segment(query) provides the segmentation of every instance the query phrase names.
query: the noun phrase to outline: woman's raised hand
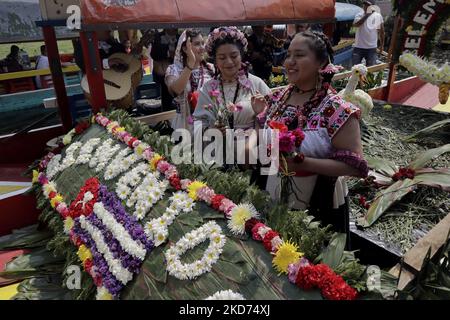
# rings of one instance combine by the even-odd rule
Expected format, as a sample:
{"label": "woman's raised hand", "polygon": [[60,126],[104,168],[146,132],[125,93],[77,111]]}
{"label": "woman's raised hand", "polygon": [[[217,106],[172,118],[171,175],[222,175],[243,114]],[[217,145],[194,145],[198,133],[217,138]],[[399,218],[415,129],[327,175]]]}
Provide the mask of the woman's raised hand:
{"label": "woman's raised hand", "polygon": [[196,58],[192,48],[191,38],[190,37],[187,39],[186,46],[186,51],[187,61],[186,61],[188,68],[192,70],[194,67],[196,63]]}
{"label": "woman's raised hand", "polygon": [[264,95],[260,94],[257,90],[256,93],[256,94],[252,96],[251,100],[252,108],[255,114],[258,115],[264,111],[267,105]]}

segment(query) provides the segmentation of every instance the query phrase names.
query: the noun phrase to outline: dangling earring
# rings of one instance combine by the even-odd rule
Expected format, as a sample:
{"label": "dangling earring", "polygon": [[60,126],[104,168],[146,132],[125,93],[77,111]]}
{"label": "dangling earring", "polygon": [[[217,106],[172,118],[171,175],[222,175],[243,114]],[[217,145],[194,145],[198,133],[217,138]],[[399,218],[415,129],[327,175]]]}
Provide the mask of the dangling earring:
{"label": "dangling earring", "polygon": [[316,91],[319,91],[320,88],[322,83],[322,74],[321,76],[320,72],[318,72],[318,76],[316,82]]}

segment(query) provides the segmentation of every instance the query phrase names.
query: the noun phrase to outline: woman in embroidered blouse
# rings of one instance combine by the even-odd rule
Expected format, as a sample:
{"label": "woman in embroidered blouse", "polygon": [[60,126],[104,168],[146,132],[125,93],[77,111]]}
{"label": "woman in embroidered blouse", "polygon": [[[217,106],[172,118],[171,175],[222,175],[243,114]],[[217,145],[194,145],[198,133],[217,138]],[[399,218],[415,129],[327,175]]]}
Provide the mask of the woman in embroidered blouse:
{"label": "woman in embroidered blouse", "polygon": [[[347,190],[345,182],[337,177],[348,176],[366,177],[368,172],[367,162],[363,158],[359,122],[360,112],[358,108],[344,101],[334,93],[330,85],[332,77],[339,70],[331,64],[333,57],[331,44],[323,33],[308,31],[295,35],[290,45],[284,66],[290,83],[288,87],[265,97],[259,95],[252,98],[254,111],[258,114],[259,125],[270,131],[271,121],[282,122],[291,130],[298,128],[304,129],[305,138],[300,147],[300,157],[287,159],[289,172],[295,172],[292,190],[288,197],[289,207],[302,210],[308,208],[325,224],[332,223],[341,231],[348,231],[348,210],[346,200]],[[280,199],[280,177],[273,175],[268,177],[266,188],[274,199]],[[334,215],[329,211],[344,206],[345,217]],[[328,194],[323,193],[328,188]],[[323,180],[330,183],[323,184]]]}
{"label": "woman in embroidered blouse", "polygon": [[166,71],[165,81],[170,93],[175,97],[174,102],[176,105],[176,116],[172,122],[172,128],[176,130],[180,128],[192,130],[192,120],[191,115],[197,104],[198,92],[202,85],[212,78],[214,74],[214,69],[213,65],[206,62],[204,58],[205,53],[204,40],[199,30],[193,29],[188,29],[183,32],[178,41],[177,49],[175,53],[174,64],[170,65]]}
{"label": "woman in embroidered blouse", "polygon": [[253,75],[248,73],[246,65],[241,62],[247,47],[247,41],[244,34],[240,30],[235,27],[221,27],[213,30],[208,37],[206,48],[209,56],[214,60],[216,71],[215,77],[209,81],[201,88],[197,107],[193,115],[195,120],[201,120],[204,127],[222,127],[216,123],[217,115],[211,109],[211,105],[219,105],[220,108],[224,109],[233,105],[238,106],[233,111],[233,119],[230,125],[233,129],[253,129],[255,125],[255,114],[252,109],[251,98],[255,93],[269,94],[270,90],[263,80]]}

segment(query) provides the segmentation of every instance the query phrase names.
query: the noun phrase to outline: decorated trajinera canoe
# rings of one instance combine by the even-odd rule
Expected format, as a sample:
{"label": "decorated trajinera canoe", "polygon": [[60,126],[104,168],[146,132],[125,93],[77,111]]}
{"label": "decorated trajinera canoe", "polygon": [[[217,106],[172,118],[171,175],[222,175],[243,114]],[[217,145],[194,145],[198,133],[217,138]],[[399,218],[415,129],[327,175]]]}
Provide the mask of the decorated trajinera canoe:
{"label": "decorated trajinera canoe", "polygon": [[[69,286],[73,274],[68,271],[78,267],[82,272],[81,289],[75,298],[119,299],[195,299],[219,298],[233,299],[355,299],[358,295],[357,290],[332,270],[333,259],[343,260],[345,237],[336,235],[314,263],[309,261],[297,245],[282,237],[263,222],[262,209],[266,202],[254,186],[242,190],[239,178],[225,186],[218,182],[220,175],[211,174],[202,181],[187,178],[199,175],[192,171],[195,166],[174,166],[162,156],[171,143],[120,112],[115,111],[107,117],[97,113],[88,124],[78,126],[65,136],[62,150],[54,151],[38,162],[33,173],[33,188],[37,194],[39,208],[43,209],[40,220],[48,224],[54,233],[46,248],[66,257],[64,286]],[[364,278],[365,267],[357,273],[357,278]],[[307,227],[313,229],[318,222]]]}

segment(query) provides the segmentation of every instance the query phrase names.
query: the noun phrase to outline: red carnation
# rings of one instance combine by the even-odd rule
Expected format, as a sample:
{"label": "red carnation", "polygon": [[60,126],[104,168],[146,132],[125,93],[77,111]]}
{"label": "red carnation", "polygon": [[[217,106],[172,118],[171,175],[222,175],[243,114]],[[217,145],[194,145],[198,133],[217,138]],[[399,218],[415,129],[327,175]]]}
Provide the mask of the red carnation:
{"label": "red carnation", "polygon": [[174,175],[169,178],[169,183],[170,181],[171,186],[177,190],[181,190],[181,185],[180,178],[178,176]]}
{"label": "red carnation", "polygon": [[322,273],[313,265],[309,265],[307,266],[301,267],[298,272],[296,280],[296,285],[302,289],[307,290],[313,289],[313,288],[317,287],[321,279],[322,275]]}
{"label": "red carnation", "polygon": [[322,294],[326,299],[333,300],[352,300],[356,299],[357,295],[357,291],[346,283],[341,276],[337,275],[333,273],[334,274],[326,274],[321,280],[319,285],[321,289]]}
{"label": "red carnation", "polygon": [[246,232],[251,232],[254,226],[258,223],[260,223],[260,221],[259,220],[255,218],[250,218],[252,219],[247,220],[245,224],[245,228]]}
{"label": "red carnation", "polygon": [[49,199],[52,199],[57,195],[56,192],[53,191],[49,193]]}
{"label": "red carnation", "polygon": [[94,279],[94,285],[95,283],[96,287],[101,287],[103,283],[102,284],[102,279],[100,275],[97,274],[94,278],[93,281]]}
{"label": "red carnation", "polygon": [[263,240],[263,244],[267,251],[271,252],[272,250],[272,242],[271,244],[272,239],[279,235],[276,231],[272,230],[269,230],[265,235]]}
{"label": "red carnation", "polygon": [[286,132],[288,131],[288,127],[284,124],[280,122],[274,121],[270,121],[268,124],[270,128],[277,130],[279,130],[281,132]]}
{"label": "red carnation", "polygon": [[130,139],[128,143],[128,145],[131,149],[133,147],[133,143],[138,140],[138,139],[134,137]]}
{"label": "red carnation", "polygon": [[78,124],[75,128],[75,132],[76,134],[80,134],[86,130],[88,127],[89,129],[90,124],[89,123],[85,121],[86,122],[82,122]]}
{"label": "red carnation", "polygon": [[212,197],[211,201],[211,205],[215,210],[219,210],[222,201],[225,197],[224,195],[216,194],[216,195]]}
{"label": "red carnation", "polygon": [[91,272],[91,268],[92,270],[93,263],[91,259],[88,259],[84,261],[84,268],[86,272],[90,274]]}
{"label": "red carnation", "polygon": [[292,132],[296,139],[295,143],[296,147],[300,147],[300,146],[303,141],[305,137],[305,135],[303,131],[299,128],[296,129],[292,131]]}

